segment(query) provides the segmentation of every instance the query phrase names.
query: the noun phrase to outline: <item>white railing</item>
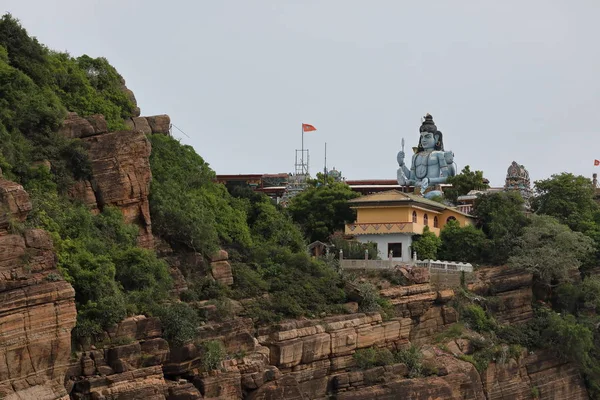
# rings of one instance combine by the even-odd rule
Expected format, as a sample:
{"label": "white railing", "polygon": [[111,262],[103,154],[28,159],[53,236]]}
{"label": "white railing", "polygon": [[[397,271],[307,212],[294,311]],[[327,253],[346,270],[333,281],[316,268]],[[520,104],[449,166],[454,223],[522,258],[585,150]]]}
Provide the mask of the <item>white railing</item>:
{"label": "white railing", "polygon": [[340,259],[340,265],[342,269],[365,269],[363,268],[372,269],[389,269],[393,268],[396,263],[390,260],[374,260],[352,259]]}
{"label": "white railing", "polygon": [[417,260],[415,263],[416,266],[423,267],[427,267],[430,269],[450,271],[458,271],[473,272],[473,267],[471,263],[454,262],[435,260]]}

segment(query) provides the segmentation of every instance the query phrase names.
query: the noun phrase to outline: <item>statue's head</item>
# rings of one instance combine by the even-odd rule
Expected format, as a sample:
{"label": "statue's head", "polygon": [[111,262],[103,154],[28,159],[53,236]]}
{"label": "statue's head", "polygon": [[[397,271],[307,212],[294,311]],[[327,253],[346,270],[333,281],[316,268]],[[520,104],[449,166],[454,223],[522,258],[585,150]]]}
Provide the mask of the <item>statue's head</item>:
{"label": "statue's head", "polygon": [[418,151],[430,150],[430,149],[442,151],[444,150],[443,141],[443,136],[441,131],[438,131],[432,117],[429,113],[425,116],[420,129],[420,138],[419,142]]}

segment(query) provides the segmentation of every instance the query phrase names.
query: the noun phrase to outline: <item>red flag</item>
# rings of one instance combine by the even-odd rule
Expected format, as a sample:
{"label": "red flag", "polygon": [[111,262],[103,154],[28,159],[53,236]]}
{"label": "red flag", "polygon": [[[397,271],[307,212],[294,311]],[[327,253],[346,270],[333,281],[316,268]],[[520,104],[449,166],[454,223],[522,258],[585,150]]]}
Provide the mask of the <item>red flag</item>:
{"label": "red flag", "polygon": [[600,160],[596,160],[598,159],[594,160],[594,166],[599,166],[600,164]]}
{"label": "red flag", "polygon": [[315,130],[317,129],[313,126],[309,124],[304,124],[303,122],[302,126],[303,132],[317,131]]}

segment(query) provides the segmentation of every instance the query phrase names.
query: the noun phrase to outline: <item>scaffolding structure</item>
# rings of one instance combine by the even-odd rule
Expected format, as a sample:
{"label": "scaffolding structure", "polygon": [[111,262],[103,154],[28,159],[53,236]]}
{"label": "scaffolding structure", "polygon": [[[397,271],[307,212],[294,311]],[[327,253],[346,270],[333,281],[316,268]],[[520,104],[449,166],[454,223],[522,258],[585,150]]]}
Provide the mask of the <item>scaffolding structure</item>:
{"label": "scaffolding structure", "polygon": [[283,207],[287,206],[292,198],[301,192],[305,190],[308,184],[308,179],[310,179],[309,168],[309,149],[295,150],[295,167],[294,174],[291,174],[289,178],[283,195],[280,202]]}

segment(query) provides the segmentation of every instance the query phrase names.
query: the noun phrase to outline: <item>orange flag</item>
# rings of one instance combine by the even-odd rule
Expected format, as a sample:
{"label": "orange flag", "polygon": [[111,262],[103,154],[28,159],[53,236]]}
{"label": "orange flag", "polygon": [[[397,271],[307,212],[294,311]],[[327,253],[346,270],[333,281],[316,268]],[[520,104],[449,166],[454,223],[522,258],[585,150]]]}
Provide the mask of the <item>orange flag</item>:
{"label": "orange flag", "polygon": [[317,129],[313,126],[309,124],[304,124],[303,122],[302,126],[303,132],[317,131],[315,130]]}
{"label": "orange flag", "polygon": [[598,159],[594,160],[594,164],[595,166],[599,166],[600,164],[600,160],[596,160]]}

